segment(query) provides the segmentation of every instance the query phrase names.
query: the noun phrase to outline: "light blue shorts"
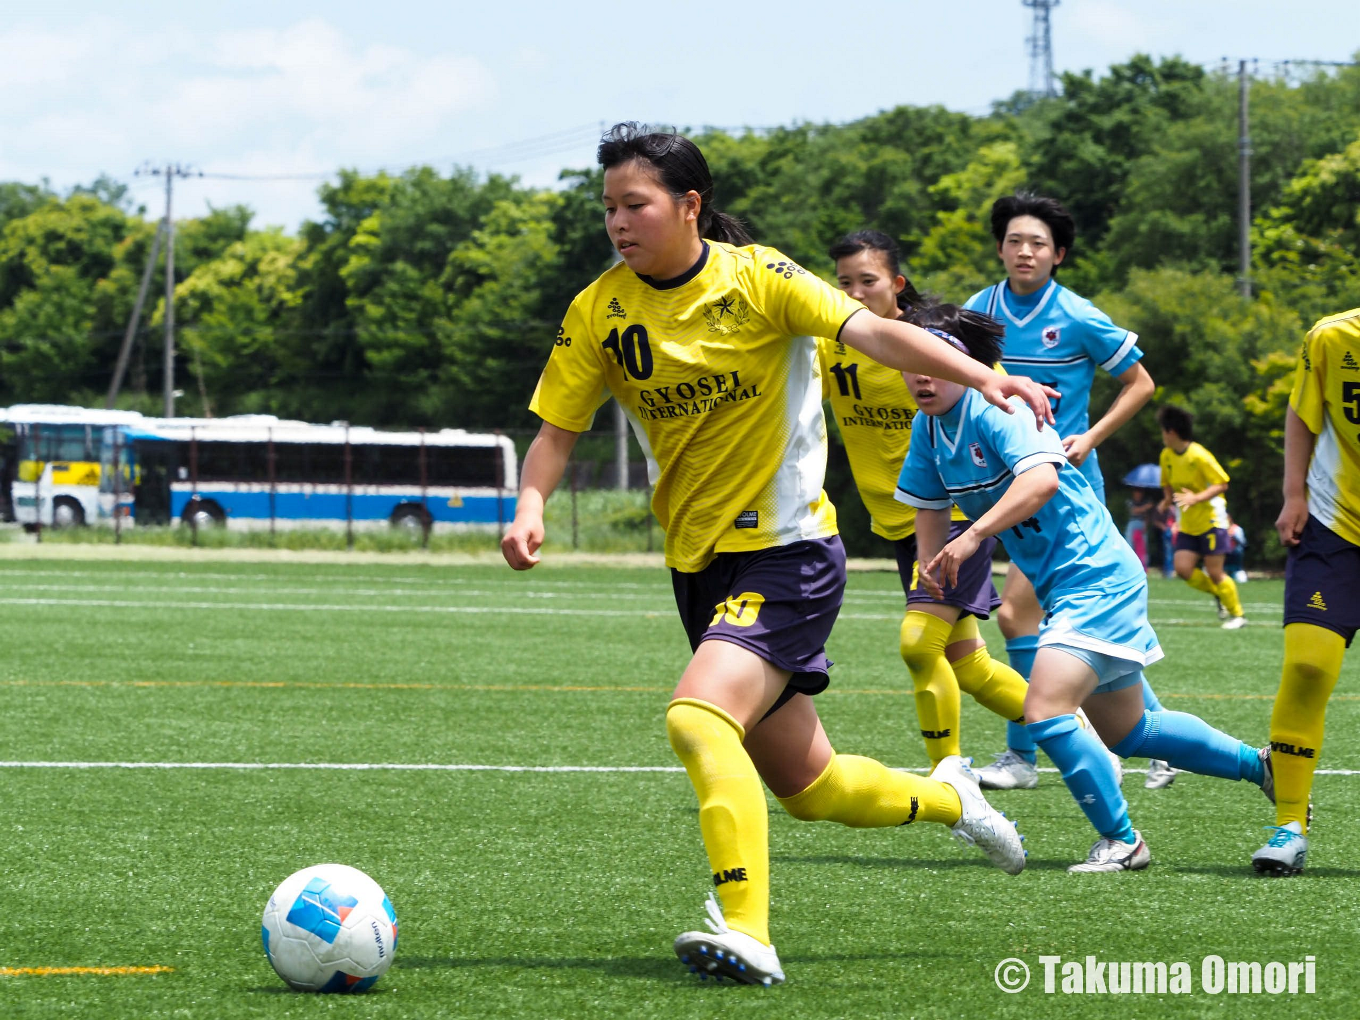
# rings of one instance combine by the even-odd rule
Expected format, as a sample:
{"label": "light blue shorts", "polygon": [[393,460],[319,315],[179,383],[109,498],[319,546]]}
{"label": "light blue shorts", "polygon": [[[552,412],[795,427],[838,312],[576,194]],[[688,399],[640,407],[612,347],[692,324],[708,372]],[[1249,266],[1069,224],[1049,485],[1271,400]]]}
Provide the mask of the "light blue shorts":
{"label": "light blue shorts", "polygon": [[1141,669],[1164,657],[1157,638],[1147,619],[1147,583],[1138,583],[1122,591],[1108,592],[1084,590],[1059,594],[1040,628],[1039,647],[1056,647],[1086,662],[1099,678],[1096,690],[1102,692],[1118,690],[1142,681]]}
{"label": "light blue shorts", "polygon": [[1144,678],[1141,667],[1133,661],[1093,651],[1089,649],[1062,643],[1050,643],[1044,647],[1063,651],[1086,663],[1096,674],[1098,682],[1092,693],[1107,693],[1142,684]]}

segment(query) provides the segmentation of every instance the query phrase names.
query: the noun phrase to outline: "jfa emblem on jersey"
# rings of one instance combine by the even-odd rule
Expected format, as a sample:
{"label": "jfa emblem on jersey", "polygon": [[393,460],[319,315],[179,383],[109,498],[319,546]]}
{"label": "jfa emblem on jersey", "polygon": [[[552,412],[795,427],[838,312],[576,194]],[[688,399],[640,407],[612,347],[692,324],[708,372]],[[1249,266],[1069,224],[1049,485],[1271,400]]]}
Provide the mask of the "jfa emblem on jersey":
{"label": "jfa emblem on jersey", "polygon": [[1045,348],[1051,349],[1057,346],[1060,340],[1060,329],[1056,327],[1048,327],[1043,330],[1041,334],[1041,342]]}
{"label": "jfa emblem on jersey", "polygon": [[985,468],[988,466],[983,453],[982,449],[978,443],[974,442],[969,444],[969,450],[973,463],[980,468]]}

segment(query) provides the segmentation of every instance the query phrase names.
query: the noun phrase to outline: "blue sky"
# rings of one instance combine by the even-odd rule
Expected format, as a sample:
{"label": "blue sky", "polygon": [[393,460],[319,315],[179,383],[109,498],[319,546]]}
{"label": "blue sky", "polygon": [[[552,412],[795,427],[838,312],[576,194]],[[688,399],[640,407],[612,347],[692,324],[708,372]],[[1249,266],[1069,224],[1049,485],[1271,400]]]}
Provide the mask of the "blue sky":
{"label": "blue sky", "polygon": [[[732,127],[851,120],[900,104],[935,104],[979,114],[1027,83],[1029,13],[1018,0],[961,0],[938,4],[874,1],[860,7],[799,0],[691,0],[687,4],[575,2],[358,2],[110,3],[8,0],[0,15],[0,180],[49,181],[60,189],[107,173],[133,183],[136,198],[157,215],[163,206],[160,180],[131,176],[146,160],[184,162],[209,173],[247,175],[332,174],[340,165],[371,169],[429,162],[445,171],[455,161],[549,185],[562,167],[588,165],[600,127],[621,119]],[[1256,58],[1265,70],[1284,59],[1350,60],[1360,45],[1354,0],[1313,0],[1289,10],[1277,0],[1064,0],[1053,12],[1054,61],[1059,69],[1105,68],[1138,52],[1181,56],[1212,66],[1227,58]],[[291,231],[318,212],[315,179],[270,181],[206,179],[185,180],[176,190],[177,215],[197,215],[207,206],[243,202],[257,211],[256,225],[279,224]]]}

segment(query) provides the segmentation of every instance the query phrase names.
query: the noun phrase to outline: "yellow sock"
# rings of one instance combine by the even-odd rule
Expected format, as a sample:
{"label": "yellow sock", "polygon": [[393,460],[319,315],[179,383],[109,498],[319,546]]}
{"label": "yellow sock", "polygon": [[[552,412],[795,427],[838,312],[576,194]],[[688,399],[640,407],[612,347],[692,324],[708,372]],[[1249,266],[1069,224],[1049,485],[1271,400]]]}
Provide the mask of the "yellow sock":
{"label": "yellow sock", "polygon": [[831,761],[821,775],[803,791],[788,798],[779,798],[780,803],[791,816],[808,821],[828,820],[854,827],[884,827],[901,825],[916,821],[930,821],[952,826],[959,821],[961,809],[958,794],[952,787],[935,780],[889,769],[878,761],[862,756],[833,754]]}
{"label": "yellow sock", "polygon": [[951,663],[960,689],[974,698],[979,704],[1008,721],[1024,722],[1024,704],[1028,684],[1013,668],[991,657],[985,646]]}
{"label": "yellow sock", "polygon": [[1231,617],[1240,617],[1244,615],[1237,588],[1233,578],[1225,573],[1221,582],[1213,588],[1213,592],[1228,611]]}
{"label": "yellow sock", "polygon": [[1186,582],[1190,587],[1208,594],[1216,594],[1214,586],[1205,572],[1199,568],[1195,568]]}
{"label": "yellow sock", "polygon": [[951,631],[950,623],[930,614],[913,610],[906,613],[900,629],[900,651],[913,679],[915,703],[921,733],[933,766],[949,755],[960,753],[958,733],[960,714],[959,685],[944,653]]}
{"label": "yellow sock", "polygon": [[666,721],[670,743],[684,766],[698,797],[700,830],[727,925],[768,945],[769,885],[768,811],[761,783],[754,765],[743,746],[744,729],[722,709],[698,699],[677,699],[668,706]]}
{"label": "yellow sock", "polygon": [[1285,654],[1281,682],[1272,711],[1270,733],[1276,800],[1277,826],[1294,820],[1306,831],[1307,809],[1314,773],[1321,750],[1327,701],[1338,679],[1345,650],[1345,641],[1340,635],[1328,629],[1305,623],[1290,623],[1285,628]]}

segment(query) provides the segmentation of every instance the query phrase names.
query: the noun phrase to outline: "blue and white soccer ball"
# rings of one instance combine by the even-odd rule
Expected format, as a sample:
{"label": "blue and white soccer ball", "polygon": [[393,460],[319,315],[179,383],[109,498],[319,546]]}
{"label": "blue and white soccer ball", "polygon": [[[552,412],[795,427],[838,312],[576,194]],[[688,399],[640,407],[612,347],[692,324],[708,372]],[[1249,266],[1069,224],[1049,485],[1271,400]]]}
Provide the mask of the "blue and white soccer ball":
{"label": "blue and white soccer ball", "polygon": [[362,871],[341,864],[321,864],[298,871],[283,881],[270,897],[262,918],[262,936],[265,952],[276,973],[292,988],[302,991],[354,993],[368,990],[390,966],[397,946],[397,920],[393,907],[381,887]]}

